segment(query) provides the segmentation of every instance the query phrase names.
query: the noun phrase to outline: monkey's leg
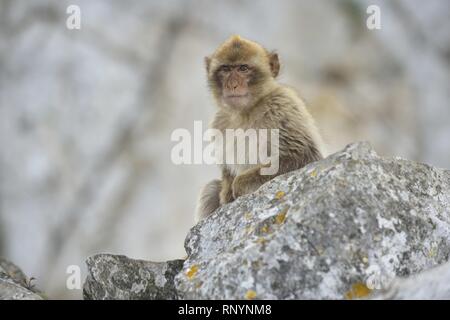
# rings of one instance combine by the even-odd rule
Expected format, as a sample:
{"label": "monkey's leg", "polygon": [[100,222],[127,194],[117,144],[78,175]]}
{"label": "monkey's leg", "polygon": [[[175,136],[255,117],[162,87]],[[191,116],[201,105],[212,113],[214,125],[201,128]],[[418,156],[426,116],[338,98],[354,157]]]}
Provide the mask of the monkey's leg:
{"label": "monkey's leg", "polygon": [[222,178],[220,196],[220,203],[221,205],[234,201],[234,199],[232,191],[232,185],[234,178],[234,177],[227,169],[223,169],[222,172]]}
{"label": "monkey's leg", "polygon": [[222,181],[217,179],[211,181],[203,187],[200,193],[197,205],[195,219],[197,222],[213,213],[220,205],[220,200],[219,196],[221,189]]}

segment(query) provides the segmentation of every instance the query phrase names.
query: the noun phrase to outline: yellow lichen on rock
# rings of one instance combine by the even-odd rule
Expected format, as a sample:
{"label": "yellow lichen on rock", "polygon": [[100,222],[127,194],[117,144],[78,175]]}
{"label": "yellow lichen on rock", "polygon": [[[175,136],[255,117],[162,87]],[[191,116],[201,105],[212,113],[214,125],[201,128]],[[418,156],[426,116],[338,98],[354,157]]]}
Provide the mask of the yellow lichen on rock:
{"label": "yellow lichen on rock", "polygon": [[192,279],[196,274],[198,271],[198,265],[192,265],[191,268],[190,266],[186,272],[186,275],[188,279]]}
{"label": "yellow lichen on rock", "polygon": [[[433,247],[429,250],[428,255],[431,258],[436,256],[438,252],[437,253],[437,248],[434,246]],[[433,242],[433,246],[434,244]]]}
{"label": "yellow lichen on rock", "polygon": [[245,234],[248,235],[255,229],[251,226],[246,226],[245,229]]}
{"label": "yellow lichen on rock", "polygon": [[347,300],[357,299],[366,297],[370,294],[372,290],[368,288],[366,284],[359,282],[354,284],[353,284],[350,290],[344,295]]}
{"label": "yellow lichen on rock", "polygon": [[277,214],[275,218],[275,222],[278,224],[280,224],[284,223],[288,209],[289,208],[286,208],[281,211],[281,212]]}
{"label": "yellow lichen on rock", "polygon": [[257,294],[254,290],[248,290],[245,295],[245,299],[250,300],[252,300],[256,298]]}
{"label": "yellow lichen on rock", "polygon": [[286,192],[280,191],[278,191],[275,195],[275,199],[279,200],[284,197],[285,193]]}
{"label": "yellow lichen on rock", "polygon": [[263,244],[268,241],[263,237],[259,237],[256,241],[256,243],[261,244]]}

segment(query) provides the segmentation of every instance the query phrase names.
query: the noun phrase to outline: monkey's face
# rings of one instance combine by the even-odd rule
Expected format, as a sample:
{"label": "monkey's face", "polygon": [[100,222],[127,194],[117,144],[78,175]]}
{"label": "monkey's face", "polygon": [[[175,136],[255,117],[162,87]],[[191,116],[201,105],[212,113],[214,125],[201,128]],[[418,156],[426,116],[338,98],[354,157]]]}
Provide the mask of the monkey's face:
{"label": "monkey's face", "polygon": [[252,97],[252,93],[249,87],[249,83],[251,82],[253,71],[247,64],[240,64],[234,65],[222,64],[218,69],[215,74],[217,85],[221,87],[222,97],[224,104],[234,108],[243,108],[251,103]]}
{"label": "monkey's face", "polygon": [[235,110],[241,111],[251,107],[271,88],[271,84],[278,73],[279,68],[278,57],[275,53],[269,53],[257,43],[234,36],[221,45],[212,56],[205,59],[207,68],[209,85],[215,97],[219,102],[219,106]]}

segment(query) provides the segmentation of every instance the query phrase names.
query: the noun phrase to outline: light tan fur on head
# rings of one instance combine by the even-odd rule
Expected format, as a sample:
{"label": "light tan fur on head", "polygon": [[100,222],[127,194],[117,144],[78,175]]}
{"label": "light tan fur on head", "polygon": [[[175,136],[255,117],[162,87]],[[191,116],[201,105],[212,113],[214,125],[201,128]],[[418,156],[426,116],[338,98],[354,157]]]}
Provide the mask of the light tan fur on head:
{"label": "light tan fur on head", "polygon": [[247,62],[251,61],[257,64],[259,60],[267,60],[268,51],[257,43],[249,40],[244,39],[237,35],[233,35],[222,44],[218,47],[211,57],[211,69],[213,70],[217,68],[218,64],[229,64],[243,62]]}

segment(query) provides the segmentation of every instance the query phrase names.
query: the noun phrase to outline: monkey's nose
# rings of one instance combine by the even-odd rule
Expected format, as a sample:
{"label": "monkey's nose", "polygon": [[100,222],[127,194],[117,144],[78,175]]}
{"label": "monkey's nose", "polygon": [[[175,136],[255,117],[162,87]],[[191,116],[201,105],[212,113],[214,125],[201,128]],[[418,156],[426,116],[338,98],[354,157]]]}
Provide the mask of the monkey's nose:
{"label": "monkey's nose", "polygon": [[231,81],[227,84],[228,88],[230,88],[232,90],[236,90],[238,88],[239,84],[237,81]]}

